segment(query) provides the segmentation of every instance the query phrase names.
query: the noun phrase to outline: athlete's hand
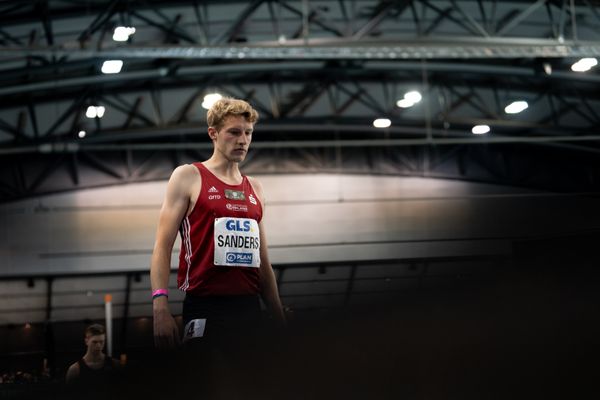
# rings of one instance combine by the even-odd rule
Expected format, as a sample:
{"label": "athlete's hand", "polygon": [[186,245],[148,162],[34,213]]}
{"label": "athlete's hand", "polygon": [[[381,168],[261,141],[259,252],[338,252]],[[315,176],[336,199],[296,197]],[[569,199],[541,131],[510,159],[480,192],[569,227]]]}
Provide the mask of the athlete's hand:
{"label": "athlete's hand", "polygon": [[153,322],[154,334],[154,341],[157,348],[162,350],[175,348],[175,347],[180,345],[180,340],[179,331],[176,323],[167,307],[163,308],[154,309],[154,318]]}

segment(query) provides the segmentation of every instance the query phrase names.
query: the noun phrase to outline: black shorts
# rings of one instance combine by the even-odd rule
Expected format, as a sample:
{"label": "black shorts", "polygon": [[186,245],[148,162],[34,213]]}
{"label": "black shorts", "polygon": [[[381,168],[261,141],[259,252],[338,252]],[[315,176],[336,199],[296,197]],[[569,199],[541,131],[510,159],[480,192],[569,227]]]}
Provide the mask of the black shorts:
{"label": "black shorts", "polygon": [[256,334],[261,327],[261,319],[262,315],[260,301],[258,295],[226,296],[195,296],[187,293],[183,303],[183,309],[182,313],[184,330],[190,320],[199,319],[206,319],[203,337],[213,339],[225,339],[236,338],[243,339]]}

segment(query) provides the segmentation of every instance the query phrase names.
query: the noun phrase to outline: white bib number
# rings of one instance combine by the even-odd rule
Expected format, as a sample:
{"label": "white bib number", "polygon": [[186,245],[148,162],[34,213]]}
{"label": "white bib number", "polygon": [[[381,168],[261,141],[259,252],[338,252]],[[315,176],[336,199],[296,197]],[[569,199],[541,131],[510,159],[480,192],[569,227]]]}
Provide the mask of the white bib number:
{"label": "white bib number", "polygon": [[184,333],[183,342],[186,342],[191,339],[196,338],[203,337],[205,329],[206,323],[206,319],[196,319],[189,321],[186,325],[184,329]]}
{"label": "white bib number", "polygon": [[220,266],[256,267],[260,267],[260,244],[259,227],[256,220],[244,218],[223,217],[225,218],[216,218],[214,224],[214,264]]}

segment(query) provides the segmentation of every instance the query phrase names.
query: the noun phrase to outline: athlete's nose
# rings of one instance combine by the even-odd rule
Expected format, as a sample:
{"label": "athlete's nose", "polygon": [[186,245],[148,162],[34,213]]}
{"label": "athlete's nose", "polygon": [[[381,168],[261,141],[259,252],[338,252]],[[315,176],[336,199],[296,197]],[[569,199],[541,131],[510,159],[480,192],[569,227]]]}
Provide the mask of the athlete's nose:
{"label": "athlete's nose", "polygon": [[238,143],[241,144],[245,145],[249,143],[249,139],[247,135],[246,134],[241,134],[238,140]]}

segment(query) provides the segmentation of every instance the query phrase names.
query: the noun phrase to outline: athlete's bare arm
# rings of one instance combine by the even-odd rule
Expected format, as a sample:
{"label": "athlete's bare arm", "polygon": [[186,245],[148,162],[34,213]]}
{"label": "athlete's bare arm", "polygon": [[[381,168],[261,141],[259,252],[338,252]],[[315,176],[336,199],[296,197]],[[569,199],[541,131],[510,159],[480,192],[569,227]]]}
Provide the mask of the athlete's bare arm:
{"label": "athlete's bare arm", "polygon": [[[273,317],[282,324],[285,324],[285,319],[279,295],[274,272],[268,256],[268,246],[266,240],[266,235],[264,225],[262,221],[259,223],[260,239],[260,257],[261,261],[260,270],[260,280],[261,296]],[[261,203],[263,210],[263,220],[265,211],[265,199],[262,186],[258,180],[249,177],[251,183]]]}
{"label": "athlete's bare arm", "polygon": [[[169,180],[164,201],[160,213],[159,220],[151,263],[151,280],[152,290],[168,288],[171,262],[171,254],[181,222],[193,205],[192,195],[193,189],[200,181],[199,174],[196,167],[192,165],[183,165],[174,170]],[[168,298],[163,296],[153,300],[154,332],[155,345],[159,348],[169,348],[179,344],[180,339],[177,326],[168,307]]]}
{"label": "athlete's bare arm", "polygon": [[79,377],[79,366],[78,362],[74,362],[68,369],[66,375],[66,383],[71,383]]}

